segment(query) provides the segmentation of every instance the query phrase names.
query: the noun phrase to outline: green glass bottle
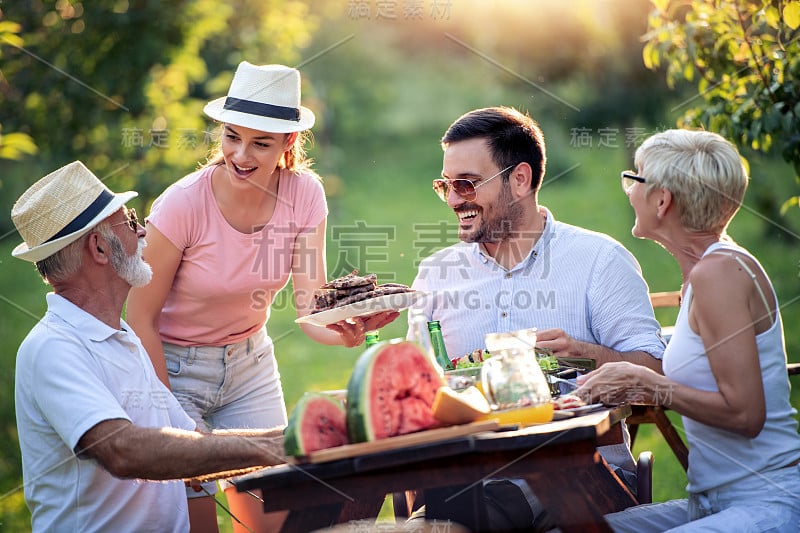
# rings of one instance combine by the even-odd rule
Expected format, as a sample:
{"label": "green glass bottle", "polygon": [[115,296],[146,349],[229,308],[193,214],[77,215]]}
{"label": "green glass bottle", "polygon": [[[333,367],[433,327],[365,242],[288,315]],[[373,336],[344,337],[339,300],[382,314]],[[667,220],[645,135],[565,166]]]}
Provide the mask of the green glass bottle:
{"label": "green glass bottle", "polygon": [[414,341],[421,348],[423,352],[436,367],[440,375],[443,375],[444,371],[437,362],[436,359],[427,325],[427,318],[421,310],[416,308],[411,308],[409,311],[410,339]]}
{"label": "green glass bottle", "polygon": [[436,361],[445,371],[454,369],[454,366],[448,356],[444,342],[440,324],[439,321],[428,321],[428,327]]}
{"label": "green glass bottle", "polygon": [[367,331],[365,337],[365,347],[368,348],[380,341],[379,340],[379,331],[377,330]]}

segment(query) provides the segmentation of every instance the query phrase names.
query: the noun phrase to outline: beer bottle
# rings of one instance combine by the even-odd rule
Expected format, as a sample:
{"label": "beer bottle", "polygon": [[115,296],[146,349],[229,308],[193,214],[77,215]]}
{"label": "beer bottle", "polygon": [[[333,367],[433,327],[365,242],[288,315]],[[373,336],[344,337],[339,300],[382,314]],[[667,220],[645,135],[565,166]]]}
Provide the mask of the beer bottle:
{"label": "beer bottle", "polygon": [[436,361],[443,370],[450,370],[454,369],[454,366],[449,358],[447,354],[439,321],[429,321],[427,324],[435,356]]}
{"label": "beer bottle", "polygon": [[367,331],[365,337],[365,347],[368,348],[380,341],[379,340],[379,331],[377,330]]}
{"label": "beer bottle", "polygon": [[440,374],[443,374],[443,369],[441,369],[436,359],[429,332],[427,326],[427,318],[421,310],[412,307],[409,312],[409,318],[411,334],[411,339],[418,344],[426,355],[439,371]]}

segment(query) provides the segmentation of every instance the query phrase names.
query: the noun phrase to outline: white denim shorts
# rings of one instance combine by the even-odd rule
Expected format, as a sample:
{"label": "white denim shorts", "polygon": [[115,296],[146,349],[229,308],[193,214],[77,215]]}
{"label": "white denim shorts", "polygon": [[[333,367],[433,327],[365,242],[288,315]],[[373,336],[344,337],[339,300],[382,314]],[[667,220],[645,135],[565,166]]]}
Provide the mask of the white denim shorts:
{"label": "white denim shorts", "polygon": [[[286,424],[287,417],[280,377],[274,356],[272,340],[263,329],[248,338],[237,343],[223,346],[181,346],[169,343],[163,343],[166,365],[172,391],[185,411],[197,424],[200,431],[216,429],[266,428]],[[192,497],[206,496],[204,492],[197,492],[187,487],[187,496]],[[212,494],[217,491],[214,482],[203,485]]]}

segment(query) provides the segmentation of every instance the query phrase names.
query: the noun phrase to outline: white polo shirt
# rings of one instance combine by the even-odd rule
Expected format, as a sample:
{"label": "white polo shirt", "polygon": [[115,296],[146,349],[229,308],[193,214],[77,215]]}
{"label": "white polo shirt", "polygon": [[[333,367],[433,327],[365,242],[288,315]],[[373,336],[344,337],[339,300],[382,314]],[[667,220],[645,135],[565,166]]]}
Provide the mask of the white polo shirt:
{"label": "white polo shirt", "polygon": [[52,293],[47,295],[48,311],[23,341],[18,351],[15,387],[16,416],[23,464],[24,496],[32,514],[32,531],[79,532],[121,531],[140,532],[183,532],[189,529],[185,489],[182,481],[152,482],[115,478],[92,459],[79,458],[75,452],[79,439],[91,428],[104,420],[123,419],[143,427],[176,427],[193,431],[195,423],[185,414],[172,394],[158,379],[139,339],[123,320],[121,330],[115,330],[62,297]]}

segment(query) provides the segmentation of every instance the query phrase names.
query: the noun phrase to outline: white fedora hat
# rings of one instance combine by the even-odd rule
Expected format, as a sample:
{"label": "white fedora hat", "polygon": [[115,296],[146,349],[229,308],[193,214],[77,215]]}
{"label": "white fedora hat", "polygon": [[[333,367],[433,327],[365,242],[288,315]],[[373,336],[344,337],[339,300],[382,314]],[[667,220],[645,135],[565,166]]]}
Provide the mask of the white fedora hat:
{"label": "white fedora hat", "polygon": [[13,222],[24,241],[11,252],[14,257],[34,262],[47,258],[78,239],[137,195],[134,191],[115,194],[78,160],[49,174],[32,185],[14,204],[11,214]]}
{"label": "white fedora hat", "polygon": [[315,117],[312,111],[300,105],[300,72],[296,69],[281,65],[269,65],[257,66],[244,61],[238,65],[227,96],[213,100],[205,106],[204,111],[208,116],[218,121],[266,132],[279,133],[287,133],[307,130],[314,125]]}

